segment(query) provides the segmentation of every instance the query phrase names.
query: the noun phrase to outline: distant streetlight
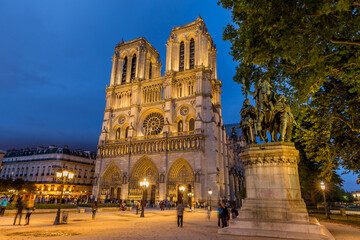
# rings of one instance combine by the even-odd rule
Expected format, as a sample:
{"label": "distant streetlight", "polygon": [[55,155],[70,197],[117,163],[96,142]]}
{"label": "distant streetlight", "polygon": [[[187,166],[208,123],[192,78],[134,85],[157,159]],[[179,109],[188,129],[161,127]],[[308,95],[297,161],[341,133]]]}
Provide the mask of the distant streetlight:
{"label": "distant streetlight", "polygon": [[190,193],[192,192],[188,193],[188,197],[191,199],[190,210],[193,206],[192,207],[193,204],[193,200],[192,199],[194,195],[194,193]]}
{"label": "distant streetlight", "polygon": [[212,190],[210,189],[209,188],[208,192],[210,199],[210,212],[211,210],[211,202]]}
{"label": "distant streetlight", "polygon": [[140,217],[144,217],[144,195],[145,191],[149,185],[149,183],[145,178],[144,180],[140,182],[140,186],[142,189],[143,190],[142,195],[141,209],[141,213]]}
{"label": "distant streetlight", "polygon": [[321,182],[320,186],[322,190],[323,194],[324,204],[325,210],[325,214],[327,219],[331,219],[330,218],[328,214],[327,207],[326,197],[325,193],[326,187],[324,183],[325,182]]}
{"label": "distant streetlight", "polygon": [[61,182],[61,192],[59,205],[56,217],[54,223],[54,225],[59,225],[60,223],[60,218],[61,206],[63,194],[64,186],[69,180],[73,179],[74,175],[74,173],[70,172],[67,170],[62,170],[57,172],[56,171],[56,176]]}

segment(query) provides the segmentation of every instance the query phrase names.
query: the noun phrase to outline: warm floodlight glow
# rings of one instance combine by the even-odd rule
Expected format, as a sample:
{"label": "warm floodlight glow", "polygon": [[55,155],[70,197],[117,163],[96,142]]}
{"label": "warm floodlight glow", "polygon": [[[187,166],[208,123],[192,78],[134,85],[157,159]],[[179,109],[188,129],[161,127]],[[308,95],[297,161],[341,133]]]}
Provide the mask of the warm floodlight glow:
{"label": "warm floodlight glow", "polygon": [[149,186],[149,182],[145,179],[144,180],[140,182],[140,186],[143,187],[147,188]]}
{"label": "warm floodlight glow", "polygon": [[74,173],[70,172],[69,171],[68,178],[71,179],[74,177]]}
{"label": "warm floodlight glow", "polygon": [[212,195],[212,191],[213,190],[209,189],[208,194],[211,195]]}
{"label": "warm floodlight glow", "polygon": [[325,185],[324,182],[321,182],[321,188],[324,192],[325,189]]}
{"label": "warm floodlight glow", "polygon": [[61,178],[62,176],[62,172],[57,172],[56,174],[57,178]]}
{"label": "warm floodlight glow", "polygon": [[64,177],[67,177],[69,173],[67,170],[63,170],[62,174],[63,174]]}
{"label": "warm floodlight glow", "polygon": [[185,187],[184,186],[180,186],[182,187],[179,187],[180,192],[181,191],[185,191]]}

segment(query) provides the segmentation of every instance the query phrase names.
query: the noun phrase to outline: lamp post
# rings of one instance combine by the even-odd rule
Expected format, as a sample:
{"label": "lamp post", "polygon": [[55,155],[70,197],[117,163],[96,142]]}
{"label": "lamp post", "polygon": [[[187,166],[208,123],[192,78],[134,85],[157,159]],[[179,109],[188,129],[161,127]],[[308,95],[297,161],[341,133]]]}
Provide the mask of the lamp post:
{"label": "lamp post", "polygon": [[188,193],[188,196],[191,200],[191,204],[188,205],[190,205],[190,209],[192,209],[193,201],[192,199],[194,195],[194,193],[190,193],[192,192]]}
{"label": "lamp post", "polygon": [[326,197],[325,193],[326,187],[324,183],[325,182],[321,182],[321,184],[320,184],[323,194],[324,204],[325,210],[325,214],[327,219],[331,219],[330,218],[328,214],[327,207]]}
{"label": "lamp post", "polygon": [[57,172],[56,171],[56,175],[57,179],[61,181],[61,192],[59,206],[57,212],[56,219],[55,217],[54,225],[59,225],[60,223],[60,218],[61,206],[63,194],[64,187],[65,183],[74,178],[74,173],[70,172],[67,170],[62,170]]}
{"label": "lamp post", "polygon": [[141,209],[141,213],[140,217],[144,217],[144,195],[145,191],[149,185],[149,183],[145,178],[144,180],[140,182],[140,186],[142,189],[143,190],[142,195]]}
{"label": "lamp post", "polygon": [[211,202],[212,190],[210,189],[209,188],[208,192],[210,199],[210,212],[211,210]]}

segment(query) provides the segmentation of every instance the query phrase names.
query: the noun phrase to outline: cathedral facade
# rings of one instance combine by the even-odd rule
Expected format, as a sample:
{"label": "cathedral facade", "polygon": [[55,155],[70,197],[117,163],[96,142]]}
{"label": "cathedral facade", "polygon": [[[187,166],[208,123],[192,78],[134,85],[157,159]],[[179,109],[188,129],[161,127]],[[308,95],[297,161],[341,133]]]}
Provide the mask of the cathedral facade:
{"label": "cathedral facade", "polygon": [[[106,89],[106,104],[102,129],[99,139],[97,161],[95,170],[96,182],[93,189],[94,196],[100,200],[108,199],[139,200],[144,196],[146,200],[154,202],[163,200],[176,201],[182,200],[188,203],[198,202],[208,202],[210,197],[214,200],[230,199],[234,194],[229,186],[230,157],[225,130],[221,113],[221,90],[222,82],[217,78],[216,47],[203,20],[200,16],[194,22],[173,28],[167,42],[165,74],[161,76],[161,64],[158,51],[143,37],[130,41],[117,43],[112,60],[112,68],[110,84]],[[149,182],[149,187],[144,190],[140,186],[140,181],[145,179]]]}

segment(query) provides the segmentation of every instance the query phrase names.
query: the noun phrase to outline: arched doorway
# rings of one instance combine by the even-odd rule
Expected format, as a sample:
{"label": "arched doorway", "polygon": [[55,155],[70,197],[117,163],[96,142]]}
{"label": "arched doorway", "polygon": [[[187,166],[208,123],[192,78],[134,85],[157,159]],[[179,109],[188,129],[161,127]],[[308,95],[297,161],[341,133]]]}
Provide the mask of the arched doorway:
{"label": "arched doorway", "polygon": [[150,158],[144,156],[137,161],[133,167],[131,171],[129,186],[129,200],[141,200],[143,195],[143,191],[140,186],[140,181],[146,179],[149,183],[149,187],[145,190],[144,195],[144,200],[149,201],[153,204],[158,199],[159,191],[159,174],[156,166]]}
{"label": "arched doorway", "polygon": [[120,200],[121,193],[122,175],[121,171],[116,165],[112,163],[107,168],[103,173],[100,187],[101,191],[101,199],[106,199],[112,201],[116,200]]}
{"label": "arched doorway", "polygon": [[193,195],[194,179],[194,173],[192,168],[188,162],[185,159],[179,158],[172,164],[169,170],[167,183],[168,187],[168,195],[170,198],[170,200],[178,201],[182,201],[186,204],[191,206],[193,202]]}

